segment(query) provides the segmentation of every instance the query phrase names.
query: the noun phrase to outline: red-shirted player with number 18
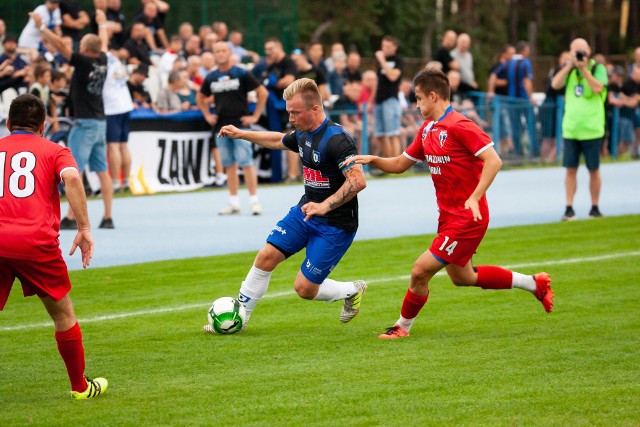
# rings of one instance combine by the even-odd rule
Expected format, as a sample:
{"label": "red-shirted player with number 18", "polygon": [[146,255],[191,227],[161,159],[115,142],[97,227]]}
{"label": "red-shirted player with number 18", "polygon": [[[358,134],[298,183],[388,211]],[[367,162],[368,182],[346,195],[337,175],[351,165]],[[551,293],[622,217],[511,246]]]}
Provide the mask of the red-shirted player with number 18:
{"label": "red-shirted player with number 18", "polygon": [[510,271],[496,266],[473,266],[471,259],[485,234],[489,221],[489,211],[485,194],[501,167],[502,162],[494,148],[492,140],[470,120],[452,109],[450,102],[450,89],[447,77],[439,70],[429,68],[421,71],[414,80],[417,102],[425,121],[413,142],[402,155],[391,158],[361,155],[347,159],[346,163],[371,164],[387,173],[402,173],[420,161],[427,161],[435,188],[439,214],[437,235],[430,248],[415,261],[411,274],[410,285],[403,302],[400,317],[394,326],[389,328],[378,338],[393,339],[409,336],[409,331],[418,314],[427,301],[429,294],[428,282],[441,268],[446,268],[448,275],[456,286],[475,286],[485,289],[506,289],[519,288],[530,291],[543,305],[546,313],[553,309],[553,294],[550,284],[550,275],[544,271],[533,276]]}
{"label": "red-shirted player with number 18", "polygon": [[60,211],[59,183],[64,182],[69,203],[77,219],[78,229],[69,254],[74,253],[77,247],[81,249],[83,268],[88,266],[94,250],[94,244],[90,229],[84,189],[79,171],[70,150],[41,137],[44,128],[45,108],[41,100],[33,95],[25,94],[12,100],[6,125],[12,134],[0,139],[0,312],[4,308],[15,279],[20,281],[25,296],[38,295],[54,323],[56,340],[59,352],[65,364],[71,384],[71,396],[76,399],[86,399],[98,396],[107,389],[108,383],[104,378],[90,379],[84,376],[85,360],[81,329],[77,321],[69,294],[71,286],[66,266],[59,245]]}

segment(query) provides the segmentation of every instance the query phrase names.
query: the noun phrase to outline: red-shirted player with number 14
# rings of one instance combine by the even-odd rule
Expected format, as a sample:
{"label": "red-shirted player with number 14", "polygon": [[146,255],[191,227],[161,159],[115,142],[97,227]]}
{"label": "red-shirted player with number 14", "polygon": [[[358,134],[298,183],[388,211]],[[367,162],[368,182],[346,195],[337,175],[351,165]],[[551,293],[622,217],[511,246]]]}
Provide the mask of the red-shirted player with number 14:
{"label": "red-shirted player with number 14", "polygon": [[12,134],[0,139],[0,311],[4,308],[15,279],[20,281],[25,296],[38,295],[54,323],[56,340],[59,352],[64,361],[71,384],[71,396],[76,399],[86,399],[98,396],[106,390],[108,383],[104,378],[90,379],[84,376],[85,360],[81,329],[77,321],[69,294],[71,286],[66,266],[59,245],[60,211],[59,183],[64,181],[68,202],[77,219],[78,229],[69,254],[74,253],[77,247],[81,249],[83,268],[88,266],[94,250],[94,244],[90,229],[84,189],[79,171],[70,150],[41,137],[44,128],[45,108],[41,99],[26,93],[12,100],[6,125]]}
{"label": "red-shirted player with number 14", "polygon": [[550,284],[550,275],[544,271],[533,276],[510,271],[496,266],[473,266],[471,259],[485,234],[489,221],[489,211],[485,194],[503,164],[489,136],[463,115],[453,110],[449,102],[450,90],[448,79],[441,71],[434,69],[424,69],[415,77],[414,82],[417,102],[425,121],[413,142],[402,155],[391,158],[361,155],[347,159],[346,163],[371,164],[383,171],[390,173],[402,173],[420,161],[427,161],[435,188],[439,214],[437,235],[430,248],[415,261],[411,274],[410,285],[403,302],[399,320],[378,338],[393,339],[409,336],[409,331],[419,312],[427,301],[429,293],[428,281],[442,268],[446,268],[448,275],[456,286],[475,286],[485,289],[504,289],[519,288],[530,291],[543,305],[546,313],[553,309],[553,294]]}

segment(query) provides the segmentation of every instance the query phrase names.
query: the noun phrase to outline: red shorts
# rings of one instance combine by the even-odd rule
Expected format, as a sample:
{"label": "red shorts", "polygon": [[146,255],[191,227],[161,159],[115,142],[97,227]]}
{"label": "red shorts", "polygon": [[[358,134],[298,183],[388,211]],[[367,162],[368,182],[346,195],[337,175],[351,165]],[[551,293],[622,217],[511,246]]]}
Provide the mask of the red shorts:
{"label": "red shorts", "polygon": [[71,288],[67,267],[63,258],[61,255],[48,261],[37,261],[6,258],[0,257],[0,311],[4,308],[16,277],[21,282],[24,296],[28,296],[37,295],[41,297],[48,296],[57,301],[67,295]]}
{"label": "red shorts", "polygon": [[488,216],[483,214],[484,220],[480,221],[475,221],[471,220],[462,222],[458,221],[440,221],[438,228],[438,236],[433,240],[430,251],[433,255],[446,262],[464,267],[475,253],[483,238],[488,227]]}

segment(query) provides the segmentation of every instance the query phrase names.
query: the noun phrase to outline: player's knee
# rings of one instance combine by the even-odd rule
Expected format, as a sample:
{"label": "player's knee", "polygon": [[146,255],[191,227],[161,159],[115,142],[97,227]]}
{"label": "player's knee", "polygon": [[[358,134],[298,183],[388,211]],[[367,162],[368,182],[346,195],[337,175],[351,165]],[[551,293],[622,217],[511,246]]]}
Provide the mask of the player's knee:
{"label": "player's knee", "polygon": [[422,282],[426,281],[428,277],[428,273],[426,270],[416,263],[415,263],[412,268],[411,275],[412,282]]}
{"label": "player's knee", "polygon": [[294,287],[294,288],[299,297],[304,298],[302,299],[312,300],[317,294],[318,289],[316,284],[315,287],[311,287],[304,284],[296,283],[295,282]]}
{"label": "player's knee", "polygon": [[254,262],[255,267],[261,270],[266,271],[273,271],[280,261],[277,253],[275,253],[267,248],[263,248],[263,249],[259,251]]}

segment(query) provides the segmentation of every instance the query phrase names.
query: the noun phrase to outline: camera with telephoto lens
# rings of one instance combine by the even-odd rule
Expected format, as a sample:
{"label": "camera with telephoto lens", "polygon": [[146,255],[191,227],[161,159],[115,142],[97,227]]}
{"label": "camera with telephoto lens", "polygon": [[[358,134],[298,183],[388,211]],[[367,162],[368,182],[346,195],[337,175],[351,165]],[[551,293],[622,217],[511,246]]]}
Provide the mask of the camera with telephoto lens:
{"label": "camera with telephoto lens", "polygon": [[576,52],[576,57],[577,61],[582,61],[587,57],[587,53],[585,51],[581,50],[580,50]]}

